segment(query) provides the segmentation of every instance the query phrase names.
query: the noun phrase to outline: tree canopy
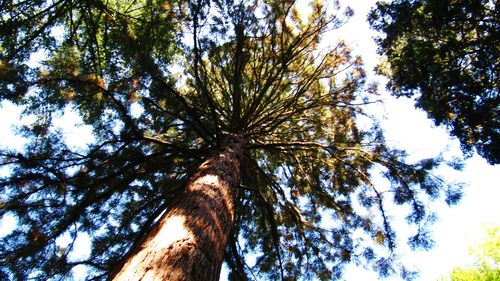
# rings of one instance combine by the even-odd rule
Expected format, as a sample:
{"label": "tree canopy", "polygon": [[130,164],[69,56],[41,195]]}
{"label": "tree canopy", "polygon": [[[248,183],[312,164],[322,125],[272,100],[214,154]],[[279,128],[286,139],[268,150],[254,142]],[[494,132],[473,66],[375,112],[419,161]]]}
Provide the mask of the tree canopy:
{"label": "tree canopy", "polygon": [[500,279],[500,227],[495,227],[486,229],[486,238],[481,243],[470,248],[470,252],[475,258],[474,264],[469,267],[455,267],[448,278],[444,278],[441,280],[464,281],[494,281]]}
{"label": "tree canopy", "polygon": [[416,106],[426,111],[436,124],[445,124],[449,129],[451,134],[459,139],[464,152],[471,152],[473,148],[491,164],[500,164],[500,98],[499,94],[500,76],[500,48],[498,42],[500,35],[500,11],[498,1],[480,0],[451,0],[447,1],[425,0],[396,0],[391,2],[379,2],[369,17],[372,27],[383,34],[378,40],[380,53],[386,56],[387,62],[381,65],[381,70],[390,80],[388,87],[396,96],[415,96]]}
{"label": "tree canopy", "polygon": [[[75,266],[85,266],[89,279],[104,279],[144,237],[204,159],[219,148],[225,136],[236,135],[245,138],[247,143],[241,165],[242,174],[236,205],[236,220],[225,250],[230,280],[245,280],[258,276],[269,280],[310,279],[330,280],[340,278],[343,266],[350,262],[373,266],[383,277],[397,272],[407,279],[415,275],[397,263],[394,219],[386,209],[402,204],[414,233],[407,239],[412,248],[432,247],[428,226],[435,217],[427,204],[429,199],[444,198],[449,205],[459,200],[461,191],[431,173],[443,159],[428,159],[408,164],[405,152],[388,148],[376,120],[369,121],[362,107],[377,98],[375,86],[367,84],[361,58],[353,56],[344,42],[328,42],[326,35],[344,23],[351,11],[341,11],[335,3],[315,1],[304,7],[293,1],[207,1],[143,0],[131,1],[100,0],[68,1],[11,0],[0,3],[0,98],[23,107],[25,115],[35,119],[32,124],[18,128],[18,133],[27,139],[24,149],[1,148],[2,165],[0,215],[15,216],[17,229],[0,240],[0,279],[59,279],[69,275]],[[65,109],[78,113],[84,125],[92,126],[94,141],[84,148],[72,146],[53,122],[64,117]],[[74,240],[84,233],[91,239],[91,253],[88,257],[74,258]],[[388,182],[378,185],[372,178],[382,175]],[[253,265],[245,260],[250,254],[257,258]],[[73,242],[60,244],[64,237]]]}

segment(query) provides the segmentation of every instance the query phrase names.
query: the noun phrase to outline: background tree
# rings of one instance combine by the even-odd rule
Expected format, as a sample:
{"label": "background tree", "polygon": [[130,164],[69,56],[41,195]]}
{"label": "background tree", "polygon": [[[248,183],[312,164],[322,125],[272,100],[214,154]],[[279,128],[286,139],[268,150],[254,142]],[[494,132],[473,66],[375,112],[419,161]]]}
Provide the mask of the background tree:
{"label": "background tree", "polygon": [[[366,85],[361,59],[351,56],[349,48],[342,42],[324,42],[323,36],[343,23],[349,13],[343,15],[336,5],[313,1],[307,14],[294,1],[134,1],[25,1],[2,1],[0,30],[1,98],[23,107],[36,121],[18,130],[29,141],[21,151],[5,148],[1,150],[1,165],[6,172],[0,182],[2,188],[1,215],[10,214],[16,218],[18,227],[0,243],[0,273],[3,279],[56,279],[66,277],[76,265],[85,265],[89,279],[102,279],[116,273],[141,246],[163,213],[171,214],[180,200],[195,193],[189,187],[196,175],[202,174],[204,165],[218,157],[228,159],[240,172],[227,176],[234,211],[224,247],[224,259],[230,269],[230,280],[244,280],[251,275],[268,279],[339,279],[344,264],[351,262],[370,264],[383,276],[397,272],[408,279],[415,275],[397,263],[394,221],[386,210],[388,205],[407,205],[407,222],[415,228],[409,243],[414,248],[432,246],[427,227],[434,217],[426,202],[445,194],[448,204],[460,199],[460,191],[448,186],[430,171],[440,163],[440,159],[426,159],[416,163],[406,163],[404,152],[388,148],[375,121],[356,124],[364,117],[363,106],[376,98],[373,85]],[[80,115],[83,123],[92,127],[95,141],[82,148],[66,143],[64,135],[53,123],[65,110],[72,110]],[[72,257],[75,238],[85,232],[91,239],[91,256],[78,259]],[[377,186],[371,181],[376,174],[387,178],[387,186]],[[213,208],[214,222],[221,223],[224,211]],[[186,222],[195,222],[196,212],[186,212],[183,216]],[[244,260],[248,254],[256,255],[256,263],[250,267]],[[42,62],[37,65],[28,63],[37,53]],[[72,239],[68,246],[58,243],[64,236]]]}
{"label": "background tree", "polygon": [[470,253],[474,256],[476,260],[472,266],[463,268],[459,267],[454,268],[449,277],[442,280],[463,281],[475,280],[482,281],[492,281],[500,279],[500,227],[486,228],[486,237],[482,243],[470,249]]}
{"label": "background tree", "polygon": [[473,148],[491,164],[500,163],[500,98],[499,94],[500,52],[498,41],[500,34],[500,9],[497,1],[479,0],[453,0],[445,1],[423,0],[397,0],[389,3],[379,2],[369,17],[372,27],[384,35],[378,39],[379,52],[387,57],[387,63],[382,64],[380,69],[389,79],[388,87],[395,96],[415,97],[417,107],[424,109],[437,125],[444,124],[450,129],[450,133],[459,139],[463,152],[470,152]]}

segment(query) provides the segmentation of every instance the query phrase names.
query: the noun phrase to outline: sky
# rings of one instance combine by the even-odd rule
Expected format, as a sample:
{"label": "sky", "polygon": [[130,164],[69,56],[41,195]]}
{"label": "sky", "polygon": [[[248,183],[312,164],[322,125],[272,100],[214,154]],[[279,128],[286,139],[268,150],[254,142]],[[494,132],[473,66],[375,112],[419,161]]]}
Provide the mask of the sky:
{"label": "sky", "polygon": [[[438,220],[431,228],[435,243],[435,247],[430,251],[411,252],[403,247],[401,255],[403,262],[420,271],[420,276],[417,280],[425,281],[436,280],[451,271],[454,266],[465,266],[473,261],[468,254],[468,248],[480,242],[484,235],[484,227],[500,225],[500,206],[498,201],[500,197],[500,165],[491,166],[482,158],[475,154],[465,161],[465,167],[461,173],[448,168],[441,169],[437,172],[450,182],[459,182],[464,183],[464,195],[459,205],[451,207],[441,204],[433,206],[438,215]],[[382,118],[382,123],[388,143],[394,147],[405,149],[410,154],[410,158],[415,159],[436,156],[441,152],[445,158],[461,156],[458,139],[450,137],[445,128],[434,126],[432,121],[428,119],[423,111],[415,109],[411,100],[404,98],[397,99],[382,91],[384,103],[375,109]],[[363,56],[367,70],[373,69],[379,59],[376,53],[376,46],[373,40],[374,33],[369,28],[366,17],[371,7],[375,4],[376,0],[343,0],[340,4],[349,5],[354,11],[354,15],[346,26],[344,26],[337,36],[345,38],[346,42]],[[345,275],[345,280],[379,280],[375,273],[350,266]],[[378,77],[380,84],[380,89],[384,89],[384,78]],[[388,280],[401,280],[398,278],[392,278]]]}
{"label": "sky", "polygon": [[[461,182],[465,184],[463,199],[458,206],[448,207],[444,204],[436,204],[431,207],[438,213],[439,219],[431,228],[436,243],[433,250],[425,252],[412,252],[401,244],[400,256],[403,262],[420,271],[419,281],[435,280],[451,271],[454,266],[463,266],[471,262],[467,247],[478,243],[484,236],[483,226],[500,225],[500,215],[498,203],[500,196],[499,184],[500,180],[500,165],[492,166],[476,154],[465,161],[465,169],[460,172],[447,168],[441,169],[437,172],[450,182]],[[419,159],[436,156],[441,153],[446,159],[461,155],[458,141],[450,137],[444,128],[434,126],[424,112],[415,109],[411,100],[402,98],[396,99],[382,90],[383,104],[374,105],[372,112],[382,120],[381,124],[385,131],[387,141],[391,146],[407,150],[411,159]],[[355,13],[350,22],[335,33],[335,37],[342,38],[364,59],[367,70],[373,69],[378,60],[375,43],[366,21],[366,16],[370,8],[377,1],[371,0],[343,0],[340,4],[347,4],[353,8]],[[3,103],[0,109],[0,145],[21,148],[23,140],[11,135],[12,125],[18,123],[19,109],[8,103]],[[345,280],[380,280],[374,272],[349,265],[344,277]],[[66,132],[68,140],[76,146],[81,146],[91,141],[86,128],[77,128]],[[0,220],[0,236],[12,229],[13,218],[6,217]],[[380,83],[380,89],[384,89],[383,78],[371,76]],[[387,280],[395,281],[400,279],[395,277]],[[0,169],[0,175],[5,172]]]}

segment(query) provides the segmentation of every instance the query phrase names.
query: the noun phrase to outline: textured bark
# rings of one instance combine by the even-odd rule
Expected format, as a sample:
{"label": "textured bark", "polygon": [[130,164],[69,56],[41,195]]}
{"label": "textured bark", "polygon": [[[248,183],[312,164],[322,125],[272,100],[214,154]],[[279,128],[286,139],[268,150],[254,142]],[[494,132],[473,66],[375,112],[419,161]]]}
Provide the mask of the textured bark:
{"label": "textured bark", "polygon": [[243,139],[239,137],[234,137],[225,141],[219,152],[206,160],[188,182],[185,190],[175,198],[167,211],[146,238],[138,250],[132,254],[111,280],[184,280],[188,281],[211,280],[218,281],[228,235],[231,229],[234,217],[234,204],[236,189],[240,179],[240,160],[242,156],[244,143]]}

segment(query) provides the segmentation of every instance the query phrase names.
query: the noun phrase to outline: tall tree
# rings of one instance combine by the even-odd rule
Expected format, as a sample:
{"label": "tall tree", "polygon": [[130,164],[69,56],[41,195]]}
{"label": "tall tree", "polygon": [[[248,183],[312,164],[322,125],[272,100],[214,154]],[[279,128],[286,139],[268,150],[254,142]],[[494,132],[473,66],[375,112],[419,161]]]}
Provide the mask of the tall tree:
{"label": "tall tree", "polygon": [[379,2],[369,17],[373,29],[383,32],[383,37],[378,39],[379,51],[387,57],[387,63],[382,65],[381,71],[390,79],[388,87],[397,96],[416,97],[416,106],[426,111],[436,124],[445,124],[449,129],[451,134],[459,139],[463,151],[469,153],[474,149],[491,164],[500,164],[500,46],[497,41],[500,36],[500,9],[498,1],[480,0],[450,0],[446,1],[432,0],[397,0],[390,2]]}
{"label": "tall tree", "polygon": [[[369,263],[384,276],[398,271],[407,278],[413,275],[398,265],[395,253],[396,237],[387,205],[408,205],[408,222],[416,233],[408,240],[412,247],[431,247],[427,225],[434,217],[425,202],[445,194],[448,204],[458,201],[461,192],[430,173],[441,159],[426,159],[416,163],[406,163],[404,152],[388,148],[375,121],[358,126],[357,121],[364,116],[363,106],[376,98],[373,85],[366,85],[360,58],[352,57],[346,44],[321,41],[325,33],[334,30],[348,17],[335,5],[314,1],[303,7],[292,1],[170,1],[138,0],[133,2],[92,0],[80,1],[4,1],[1,5],[1,99],[21,105],[36,121],[18,130],[28,141],[23,150],[1,149],[1,164],[6,172],[0,182],[3,192],[0,213],[17,219],[17,228],[0,243],[0,273],[3,279],[57,279],[68,275],[74,266],[85,265],[89,279],[138,280],[142,277],[172,280],[217,280],[223,259],[230,269],[229,280],[243,280],[258,275],[267,279],[338,279],[347,262]],[[95,141],[84,148],[71,146],[53,123],[66,109],[79,113],[84,124],[92,126]],[[90,256],[75,258],[74,240],[83,233],[91,239]],[[387,179],[387,186],[373,184],[372,177],[380,174]],[[252,266],[244,261],[250,253],[257,258]],[[37,56],[43,61],[38,64],[27,61]],[[74,242],[62,246],[64,236]]]}

